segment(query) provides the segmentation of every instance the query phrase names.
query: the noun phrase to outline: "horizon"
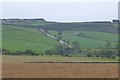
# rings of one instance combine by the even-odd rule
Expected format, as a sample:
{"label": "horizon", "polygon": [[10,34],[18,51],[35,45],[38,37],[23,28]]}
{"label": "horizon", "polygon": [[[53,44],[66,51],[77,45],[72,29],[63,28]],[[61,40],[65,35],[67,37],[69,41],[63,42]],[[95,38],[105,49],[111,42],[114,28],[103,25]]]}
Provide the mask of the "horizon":
{"label": "horizon", "polygon": [[114,2],[79,2],[75,3],[77,2],[69,3],[71,2],[55,3],[14,3],[8,2],[10,3],[3,3],[2,6],[2,18],[40,18],[38,17],[46,19],[48,21],[65,22],[81,22],[85,21],[83,22],[98,21],[110,21],[114,19],[118,19],[118,8],[117,10],[118,6],[118,3]]}
{"label": "horizon", "polygon": [[[74,23],[81,22],[112,22],[114,20],[119,20],[117,19],[114,19],[110,20],[99,20],[87,21],[73,21],[73,23],[76,22]],[[60,22],[63,23],[60,21],[51,21],[44,18],[1,18],[4,19],[44,19],[45,21],[52,22]],[[67,23],[71,23],[72,21],[67,22],[69,21],[66,22]],[[66,21],[62,21],[64,22]]]}

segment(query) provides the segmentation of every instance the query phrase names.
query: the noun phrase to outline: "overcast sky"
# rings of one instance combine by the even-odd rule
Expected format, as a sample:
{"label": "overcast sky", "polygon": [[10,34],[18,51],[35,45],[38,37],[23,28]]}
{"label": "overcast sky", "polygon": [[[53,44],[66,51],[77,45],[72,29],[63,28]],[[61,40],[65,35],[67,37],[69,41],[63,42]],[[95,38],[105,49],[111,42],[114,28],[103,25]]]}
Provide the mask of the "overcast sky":
{"label": "overcast sky", "polygon": [[68,22],[73,22],[88,21],[92,21],[105,20],[109,20],[111,21],[113,19],[117,19],[118,17],[118,3],[116,2],[50,2],[34,3],[36,2],[32,3],[25,2],[21,3],[13,2],[9,2],[7,3],[2,3],[2,18],[43,18],[49,21],[53,21]]}

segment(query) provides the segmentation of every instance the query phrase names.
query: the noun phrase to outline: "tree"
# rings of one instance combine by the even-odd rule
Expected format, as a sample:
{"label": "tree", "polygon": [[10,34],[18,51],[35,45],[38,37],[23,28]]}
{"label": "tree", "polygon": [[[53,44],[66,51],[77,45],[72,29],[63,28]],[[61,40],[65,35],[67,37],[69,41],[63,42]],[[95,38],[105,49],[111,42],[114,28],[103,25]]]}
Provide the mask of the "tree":
{"label": "tree", "polygon": [[111,58],[114,54],[115,53],[111,50],[107,49],[105,50],[101,50],[100,52],[100,56],[103,57]]}
{"label": "tree", "polygon": [[32,55],[35,55],[35,52],[29,49],[27,50],[26,51],[25,49],[24,54]]}
{"label": "tree", "polygon": [[47,33],[49,33],[47,29],[45,29],[43,30]]}
{"label": "tree", "polygon": [[55,46],[56,51],[59,53],[63,53],[64,51],[64,49],[62,45],[59,45]]}
{"label": "tree", "polygon": [[46,50],[45,53],[47,55],[57,55],[57,51],[54,49],[50,49],[52,50]]}
{"label": "tree", "polygon": [[74,52],[78,52],[80,50],[80,46],[79,42],[75,41],[76,42],[72,42],[72,47],[74,51]]}
{"label": "tree", "polygon": [[12,55],[14,54],[10,51],[5,49],[2,49],[2,54],[5,55]]}
{"label": "tree", "polygon": [[61,36],[62,34],[62,32],[60,30],[57,34]]}
{"label": "tree", "polygon": [[106,43],[106,48],[110,48],[111,47],[111,43],[109,42]]}
{"label": "tree", "polygon": [[83,33],[81,31],[80,36],[83,36]]}
{"label": "tree", "polygon": [[88,53],[87,56],[89,57],[93,56],[92,55]]}
{"label": "tree", "polygon": [[17,55],[21,55],[25,53],[22,51],[16,51],[15,54]]}
{"label": "tree", "polygon": [[60,31],[56,34],[58,34],[58,39],[61,39],[62,37],[61,38],[62,32]]}

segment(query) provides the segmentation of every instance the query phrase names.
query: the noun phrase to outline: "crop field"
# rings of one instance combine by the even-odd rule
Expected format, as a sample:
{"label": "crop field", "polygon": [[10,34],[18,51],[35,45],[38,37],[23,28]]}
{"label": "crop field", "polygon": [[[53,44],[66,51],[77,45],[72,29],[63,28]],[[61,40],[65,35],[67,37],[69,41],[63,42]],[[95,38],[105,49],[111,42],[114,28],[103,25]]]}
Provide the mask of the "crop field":
{"label": "crop field", "polygon": [[[34,61],[32,62],[39,61],[47,61],[56,60],[56,58],[60,59],[61,60],[65,60],[63,61],[70,60],[70,59],[76,62],[77,58],[71,58],[55,57],[49,57],[33,56],[3,56],[2,59],[2,77],[5,78],[118,78],[118,63],[26,63],[24,62],[29,62]],[[88,60],[90,60],[89,58]],[[79,60],[80,62],[80,59]]]}

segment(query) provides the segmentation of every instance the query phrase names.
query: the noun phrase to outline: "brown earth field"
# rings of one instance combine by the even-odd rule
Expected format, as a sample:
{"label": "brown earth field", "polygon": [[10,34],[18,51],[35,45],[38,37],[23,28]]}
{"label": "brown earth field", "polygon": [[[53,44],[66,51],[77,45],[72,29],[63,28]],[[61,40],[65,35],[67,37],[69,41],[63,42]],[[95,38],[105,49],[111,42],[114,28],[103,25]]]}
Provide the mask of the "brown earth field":
{"label": "brown earth field", "polygon": [[4,58],[3,60],[2,67],[2,77],[5,78],[118,78],[118,63],[32,63],[16,62],[4,62]]}

